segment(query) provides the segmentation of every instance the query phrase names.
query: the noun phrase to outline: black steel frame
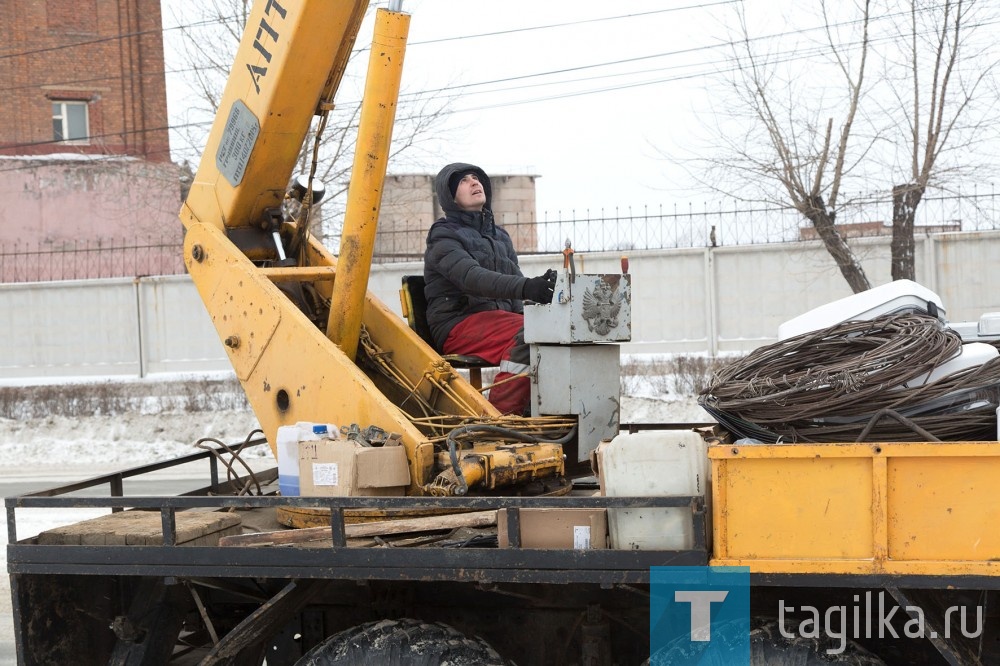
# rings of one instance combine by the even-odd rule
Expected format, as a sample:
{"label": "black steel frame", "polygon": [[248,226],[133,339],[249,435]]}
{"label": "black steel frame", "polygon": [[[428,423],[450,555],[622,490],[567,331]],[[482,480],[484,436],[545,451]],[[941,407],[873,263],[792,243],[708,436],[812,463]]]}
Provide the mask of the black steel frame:
{"label": "black steel frame", "polygon": [[[188,577],[260,577],[394,580],[428,580],[550,583],[647,584],[651,566],[699,566],[709,564],[709,535],[705,499],[697,496],[673,497],[474,497],[452,498],[416,497],[341,497],[217,496],[239,486],[240,482],[219,482],[219,461],[228,451],[217,448],[5,499],[8,535],[8,574],[146,575]],[[521,508],[654,508],[679,507],[690,509],[695,538],[692,549],[655,551],[526,549],[520,547],[519,512]],[[508,548],[359,549],[346,547],[344,511],[350,509],[508,509]],[[193,508],[245,509],[270,507],[324,508],[330,511],[331,544],[294,548],[176,547],[176,511]],[[23,508],[94,508],[159,510],[165,542],[160,546],[50,546],[17,539],[16,510]],[[1000,589],[1000,576],[970,576],[811,574],[750,573],[752,585],[786,587],[820,587]],[[125,497],[123,480],[201,460],[209,461],[208,486],[183,495],[164,497]],[[74,497],[67,494],[106,485],[110,488],[108,497]],[[276,468],[257,475],[263,481],[276,479]],[[263,445],[264,439],[251,441],[248,446]]]}
{"label": "black steel frame", "polygon": [[[588,584],[606,588],[649,584],[651,566],[706,566],[709,560],[708,519],[704,497],[474,497],[452,498],[416,497],[324,497],[235,496],[230,493],[244,485],[246,477],[220,483],[218,466],[228,450],[214,449],[5,499],[8,530],[7,556],[16,625],[22,612],[18,591],[23,576],[62,575],[165,578],[169,579],[319,579],[338,580],[555,584]],[[690,550],[636,551],[604,549],[586,550],[521,548],[519,510],[529,508],[654,508],[675,507],[690,509],[695,540]],[[351,548],[346,545],[345,511],[352,509],[406,510],[448,508],[468,510],[507,509],[508,548]],[[176,512],[192,508],[243,509],[280,507],[319,508],[330,510],[330,541],[313,547],[177,547]],[[161,516],[163,543],[158,546],[105,546],[39,545],[34,538],[17,541],[17,509],[94,508],[157,510]],[[899,595],[901,589],[959,589],[1000,590],[1000,576],[907,576],[820,574],[751,574],[751,584],[764,587],[849,588],[887,589]],[[208,486],[183,495],[164,497],[124,497],[124,480],[200,460],[209,461]],[[107,486],[108,497],[77,497],[68,493]],[[940,641],[934,647],[942,654],[952,654],[957,647]],[[261,482],[276,480],[276,468],[256,475]],[[24,648],[19,638],[17,647],[20,660]]]}
{"label": "black steel frame", "polygon": [[[564,583],[635,584],[648,583],[650,566],[708,564],[708,530],[704,497],[674,497],[476,497],[450,498],[420,497],[326,497],[216,496],[237,484],[219,484],[218,455],[225,450],[203,452],[5,499],[8,530],[8,570],[9,574],[142,575],[189,577],[254,577]],[[524,508],[655,508],[678,507],[690,509],[695,539],[691,550],[660,551],[521,549],[518,512]],[[509,548],[415,549],[369,549],[346,547],[344,512],[349,509],[446,509],[472,510],[507,509]],[[176,511],[194,508],[243,509],[282,507],[329,509],[331,542],[314,548],[176,547]],[[159,510],[164,543],[160,546],[110,546],[40,545],[30,540],[17,541],[16,510],[24,508],[95,508]],[[184,495],[165,497],[124,497],[124,479],[205,459],[209,461],[210,486]],[[108,484],[110,492],[108,497],[74,497],[66,494]],[[277,470],[270,470],[261,476],[273,480]]]}

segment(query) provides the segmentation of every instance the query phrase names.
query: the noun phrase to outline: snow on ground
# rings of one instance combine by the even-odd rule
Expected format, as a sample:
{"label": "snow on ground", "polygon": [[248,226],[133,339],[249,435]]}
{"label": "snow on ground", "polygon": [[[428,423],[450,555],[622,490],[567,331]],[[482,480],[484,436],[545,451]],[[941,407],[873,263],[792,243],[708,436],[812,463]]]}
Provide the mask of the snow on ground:
{"label": "snow on ground", "polygon": [[167,459],[195,451],[194,443],[203,438],[216,438],[228,444],[242,440],[259,424],[251,411],[220,412],[138,414],[86,417],[50,416],[38,419],[20,420],[0,419],[0,454],[15,467],[50,465],[57,459],[60,465],[80,466],[93,465],[120,467]]}
{"label": "snow on ground", "polygon": [[[136,414],[84,417],[65,417],[53,415],[38,419],[18,420],[0,418],[0,456],[9,472],[14,472],[37,466],[66,468],[96,466],[116,469],[174,457],[195,452],[194,443],[203,438],[213,438],[229,444],[242,440],[259,425],[251,410],[222,412]],[[692,398],[668,400],[647,397],[626,397],[622,398],[621,422],[626,423],[705,422],[711,419]],[[270,456],[266,448],[260,446],[247,454],[259,457]]]}
{"label": "snow on ground", "polygon": [[[231,411],[145,414],[133,413],[110,416],[64,417],[54,415],[28,420],[0,419],[0,460],[4,461],[3,482],[15,482],[21,479],[46,479],[45,487],[71,482],[151,462],[169,459],[197,451],[193,443],[208,436],[230,444],[243,441],[259,424],[251,411]],[[672,400],[623,396],[621,419],[625,423],[708,422],[711,418],[690,398]],[[7,528],[5,519],[0,545],[4,546],[0,560],[3,571],[0,581],[0,666],[16,664],[11,601],[6,565]],[[75,510],[71,520],[44,510],[19,510],[17,516],[18,539],[28,538],[53,527],[101,515],[105,510]],[[254,468],[262,469],[276,465],[268,447],[256,447],[243,454]]]}
{"label": "snow on ground", "polygon": [[621,400],[621,423],[710,423],[715,421],[704,409],[699,406],[694,398],[663,399],[651,397],[633,396],[623,396]]}

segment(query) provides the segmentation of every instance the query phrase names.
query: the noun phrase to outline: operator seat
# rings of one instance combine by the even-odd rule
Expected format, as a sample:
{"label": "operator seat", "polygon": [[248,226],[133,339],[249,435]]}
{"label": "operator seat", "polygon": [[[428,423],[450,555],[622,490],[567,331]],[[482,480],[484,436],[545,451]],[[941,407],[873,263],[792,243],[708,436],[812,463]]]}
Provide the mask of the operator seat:
{"label": "operator seat", "polygon": [[[402,286],[400,290],[400,298],[402,313],[411,329],[415,331],[426,343],[440,353],[435,346],[426,317],[427,302],[424,293],[425,282],[422,275],[403,275],[402,280]],[[478,356],[454,354],[442,354],[442,358],[450,363],[455,368],[464,369],[469,372],[470,383],[477,389],[482,389],[482,368],[497,367]]]}

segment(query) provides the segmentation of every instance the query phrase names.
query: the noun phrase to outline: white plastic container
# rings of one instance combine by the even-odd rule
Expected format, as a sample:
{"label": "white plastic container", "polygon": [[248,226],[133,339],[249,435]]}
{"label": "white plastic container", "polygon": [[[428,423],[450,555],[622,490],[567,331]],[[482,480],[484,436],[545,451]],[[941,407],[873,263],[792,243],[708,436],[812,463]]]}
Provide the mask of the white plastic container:
{"label": "white plastic container", "polygon": [[799,335],[819,330],[844,322],[854,320],[870,320],[882,315],[912,312],[930,314],[944,321],[945,317],[945,309],[939,295],[929,289],[910,280],[900,279],[820,306],[781,324],[778,329],[778,339],[783,340]]}
{"label": "white plastic container", "polygon": [[314,441],[327,437],[337,438],[337,432],[334,425],[308,422],[299,422],[294,425],[282,426],[278,428],[277,437],[279,488],[281,496],[296,496],[300,495],[298,443],[302,441]]}
{"label": "white plastic container", "polygon": [[925,385],[957,372],[982,365],[1000,355],[1000,350],[990,344],[979,342],[973,342],[962,345],[959,355],[937,366],[930,371],[905,383],[904,387],[911,388]]}
{"label": "white plastic container", "polygon": [[995,342],[1000,339],[1000,312],[991,312],[982,314],[978,321],[949,322],[948,326],[960,334],[964,342]]}
{"label": "white plastic container", "polygon": [[[704,437],[692,431],[646,431],[641,433],[617,435],[603,451],[600,464],[604,494],[608,496],[706,496],[709,468]],[[610,547],[618,549],[645,550],[676,550],[693,548],[694,542],[691,511],[687,508],[652,508],[648,509],[608,509]]]}

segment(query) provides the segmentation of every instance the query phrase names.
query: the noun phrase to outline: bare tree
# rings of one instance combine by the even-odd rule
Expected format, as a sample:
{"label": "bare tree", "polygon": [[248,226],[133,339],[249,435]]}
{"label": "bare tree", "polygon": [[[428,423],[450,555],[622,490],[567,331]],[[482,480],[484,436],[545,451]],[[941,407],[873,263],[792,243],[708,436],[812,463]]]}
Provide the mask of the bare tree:
{"label": "bare tree", "polygon": [[[892,187],[892,210],[893,228],[891,270],[893,279],[915,279],[914,241],[915,219],[918,207],[932,180],[944,181],[950,174],[945,173],[942,157],[947,150],[968,150],[970,141],[981,139],[987,118],[977,106],[977,95],[994,74],[995,63],[979,61],[978,67],[964,69],[959,65],[978,56],[970,40],[981,26],[975,21],[977,6],[975,0],[947,0],[931,3],[918,0],[909,0],[905,11],[906,23],[900,33],[906,36],[905,61],[889,63],[897,70],[905,73],[905,77],[887,76],[895,101],[900,130],[904,132],[897,145],[908,154],[902,165],[904,177]],[[963,155],[965,166],[969,166],[968,157]]]}
{"label": "bare tree", "polygon": [[[175,130],[185,145],[180,149],[194,160],[204,145],[212,120],[218,111],[221,96],[254,0],[208,0],[202,3],[185,4],[184,19],[178,21],[183,45],[179,56],[185,61],[182,70],[194,96],[182,111],[183,117]],[[331,113],[320,138],[315,177],[326,186],[326,196],[311,211],[313,232],[325,241],[339,237],[344,206],[354,155],[360,111],[361,87],[349,64],[337,100],[349,93],[353,87],[358,99],[339,102]],[[445,115],[446,98],[404,93],[400,95],[389,160],[394,161],[405,155],[410,162],[420,162],[420,151],[424,142],[438,137]],[[309,173],[314,157],[313,151],[318,127],[314,124],[301,147],[298,160],[298,173]],[[357,47],[351,57],[365,56],[367,49]],[[363,45],[363,37],[359,36],[358,44]]]}
{"label": "bare tree", "polygon": [[176,49],[180,66],[179,71],[192,94],[185,98],[183,108],[173,111],[181,118],[180,122],[171,122],[176,135],[184,144],[176,148],[190,163],[197,163],[213,119],[218,111],[224,87],[237,52],[242,33],[254,0],[211,0],[194,6],[185,4],[182,16],[174,16],[180,36],[181,48]]}
{"label": "bare tree", "polygon": [[759,53],[757,43],[751,39],[742,8],[738,10],[740,38],[732,41],[734,66],[729,84],[738,120],[751,120],[750,131],[744,135],[730,131],[719,134],[725,144],[721,156],[710,160],[711,168],[721,173],[724,182],[753,186],[772,203],[790,204],[813,226],[847,282],[855,292],[869,289],[870,283],[860,262],[835,225],[844,179],[858,164],[856,155],[866,153],[874,141],[870,136],[866,145],[858,148],[852,143],[855,121],[864,92],[865,72],[869,48],[868,30],[869,4],[866,0],[859,9],[858,42],[853,45],[855,61],[835,38],[823,3],[826,44],[823,49],[832,54],[834,70],[839,77],[839,95],[834,103],[816,91],[821,85],[831,90],[830,81],[780,80],[773,64],[789,59],[789,54],[767,56]]}
{"label": "bare tree", "polygon": [[[751,37],[744,9],[737,10],[738,37],[731,42],[733,50],[727,81],[748,137],[739,143],[731,129],[719,133],[723,146],[719,156],[710,160],[710,168],[723,176],[717,188],[733,196],[739,188],[752,187],[772,203],[791,204],[814,228],[853,291],[859,292],[871,286],[865,272],[834,222],[849,203],[843,196],[849,182],[856,191],[891,191],[893,201],[891,259],[892,279],[914,278],[915,215],[929,185],[972,172],[971,148],[987,133],[996,134],[989,117],[996,112],[996,95],[986,94],[995,83],[996,62],[969,41],[980,28],[994,24],[989,19],[973,15],[978,0],[900,0],[903,8],[881,6],[876,33],[869,0],[858,0],[855,16],[831,18],[826,2],[819,0],[825,44],[775,55],[762,53],[768,41]],[[809,64],[796,75],[785,75],[791,62]],[[871,76],[874,61],[884,64],[883,76]],[[950,150],[958,159],[943,159]],[[848,38],[836,38],[847,30]]]}

